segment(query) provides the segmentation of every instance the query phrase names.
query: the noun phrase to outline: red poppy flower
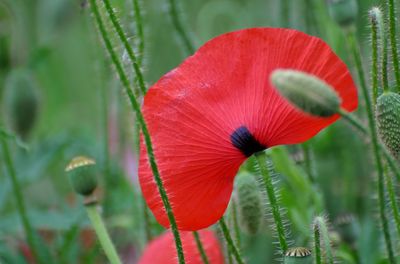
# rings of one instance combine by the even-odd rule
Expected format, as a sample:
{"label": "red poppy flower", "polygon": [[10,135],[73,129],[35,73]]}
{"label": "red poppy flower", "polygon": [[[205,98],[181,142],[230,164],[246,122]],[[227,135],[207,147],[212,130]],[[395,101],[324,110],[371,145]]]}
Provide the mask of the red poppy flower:
{"label": "red poppy flower", "polygon": [[[253,153],[275,145],[302,143],[339,118],[338,114],[328,118],[313,117],[298,110],[282,97],[271,84],[269,78],[272,71],[278,68],[299,70],[316,76],[328,83],[336,90],[342,101],[341,106],[350,112],[357,108],[357,93],[355,85],[347,67],[323,41],[295,30],[272,28],[253,28],[225,34],[215,38],[205,44],[192,56],[186,59],[181,65],[164,76],[150,88],[144,99],[143,111],[154,145],[155,157],[180,230],[196,230],[204,228],[216,222],[223,214],[228,204],[232,190],[234,178],[241,164]],[[146,202],[159,222],[166,227],[170,226],[148,162],[145,146],[142,140],[139,171],[140,183]]]}
{"label": "red poppy flower", "polygon": [[[139,261],[139,264],[173,264],[177,263],[177,255],[173,235],[171,231],[168,231],[154,240],[148,245]],[[218,241],[213,232],[208,230],[203,230],[198,232],[209,262],[213,264],[224,264],[224,258]],[[186,263],[199,264],[203,263],[202,259],[192,232],[180,232]]]}

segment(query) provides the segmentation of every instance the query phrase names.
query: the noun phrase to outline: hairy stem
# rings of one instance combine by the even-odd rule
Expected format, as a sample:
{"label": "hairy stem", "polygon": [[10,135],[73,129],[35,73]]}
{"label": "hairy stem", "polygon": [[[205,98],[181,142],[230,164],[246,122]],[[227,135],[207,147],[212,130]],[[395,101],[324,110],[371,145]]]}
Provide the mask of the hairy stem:
{"label": "hairy stem", "polygon": [[202,260],[204,264],[209,264],[209,261],[206,253],[202,243],[201,240],[201,239],[197,231],[194,231],[193,233],[196,243],[198,249],[200,253]]}
{"label": "hairy stem", "polygon": [[392,53],[392,61],[395,75],[397,91],[399,92],[400,90],[400,77],[399,60],[397,47],[396,32],[396,20],[395,5],[394,0],[387,0],[388,10],[389,22],[390,38]]}
{"label": "hairy stem", "polygon": [[183,24],[182,19],[182,18],[178,9],[178,5],[177,0],[168,0],[168,11],[174,27],[180,38],[183,44],[187,54],[193,54],[195,50],[193,42],[191,39],[189,34]]}
{"label": "hairy stem", "polygon": [[380,154],[379,153],[379,146],[376,128],[375,120],[373,116],[373,112],[368,90],[365,79],[365,76],[362,63],[361,58],[360,50],[356,42],[354,31],[352,31],[347,34],[349,44],[353,53],[354,59],[356,66],[361,88],[365,103],[367,112],[368,121],[369,129],[372,141],[373,153],[375,160],[375,164],[378,174],[378,186],[379,208],[379,212],[381,221],[388,254],[390,263],[396,263],[395,261],[389,229],[389,226],[385,209],[385,198],[384,183],[383,166]]}
{"label": "hairy stem", "polygon": [[143,62],[145,45],[143,21],[141,9],[141,5],[140,0],[133,0],[133,5],[135,21],[136,30],[138,37],[139,41],[138,46],[138,62],[139,66],[141,66]]}
{"label": "hairy stem", "polygon": [[133,69],[133,70],[138,81],[140,90],[143,95],[146,93],[146,87],[144,82],[144,78],[139,65],[138,61],[134,52],[119,22],[111,5],[109,0],[103,0],[105,5],[106,10],[112,23],[117,34],[119,38],[127,52],[129,58],[131,62]]}
{"label": "hairy stem", "polygon": [[[314,236],[318,238],[319,244],[319,261],[321,261],[321,256],[320,239],[322,236],[324,252],[327,259],[325,263],[334,264],[334,260],[331,247],[328,228],[325,219],[319,216],[314,219],[313,230],[314,228]],[[316,258],[318,264],[322,262],[318,262],[318,258]],[[316,243],[315,247],[317,248],[317,243],[315,242]],[[317,251],[316,249],[316,253],[317,255]]]}
{"label": "hairy stem", "polygon": [[233,240],[229,230],[225,222],[224,217],[221,217],[221,218],[219,221],[220,226],[227,244],[229,251],[229,253],[232,253],[236,260],[238,264],[243,264],[245,263],[242,258],[240,253]]}
{"label": "hairy stem", "polygon": [[286,240],[286,236],[282,219],[279,205],[277,199],[276,192],[269,172],[266,163],[266,155],[264,151],[256,152],[255,155],[262,177],[266,190],[270,204],[278,236],[280,247],[283,253],[287,251],[288,245]]}
{"label": "hairy stem", "polygon": [[113,48],[97,5],[96,0],[90,0],[91,8],[97,25],[106,48],[116,69],[117,73],[128,96],[133,110],[142,130],[145,144],[150,165],[154,178],[170,223],[175,242],[179,263],[184,264],[185,262],[180,234],[179,234],[176,221],[166,192],[156,163],[155,157],[150,135],[138,102],[129,84],[129,81],[120,61]]}

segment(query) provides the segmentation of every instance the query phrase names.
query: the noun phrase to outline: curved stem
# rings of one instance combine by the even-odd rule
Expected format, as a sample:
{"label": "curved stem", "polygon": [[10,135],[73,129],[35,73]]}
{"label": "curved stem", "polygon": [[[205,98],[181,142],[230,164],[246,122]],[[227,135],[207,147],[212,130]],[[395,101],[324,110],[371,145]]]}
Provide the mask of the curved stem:
{"label": "curved stem", "polygon": [[399,62],[397,46],[396,33],[396,17],[394,0],[388,0],[387,3],[388,7],[389,25],[390,35],[390,39],[392,51],[392,61],[395,75],[397,91],[399,92],[400,90],[400,77]]}
{"label": "curved stem", "polygon": [[209,261],[206,253],[202,243],[201,240],[201,239],[197,231],[194,231],[193,233],[196,243],[198,249],[200,253],[202,260],[204,264],[209,264]]}
{"label": "curved stem", "polygon": [[170,16],[175,29],[177,32],[183,44],[187,54],[193,54],[195,50],[193,42],[190,38],[184,26],[183,27],[182,19],[179,12],[177,4],[177,0],[169,0],[169,6],[168,4],[169,14]]}
{"label": "curved stem", "polygon": [[5,163],[12,186],[16,202],[17,209],[25,232],[30,249],[35,260],[39,263],[43,263],[39,257],[35,241],[35,235],[32,227],[26,212],[26,208],[21,189],[16,173],[7,142],[5,138],[0,135],[0,139]]}
{"label": "curved stem", "polygon": [[179,263],[184,264],[185,263],[181,239],[178,230],[175,218],[166,192],[156,163],[150,135],[138,102],[129,84],[129,81],[120,61],[113,48],[105,27],[95,0],[90,0],[91,9],[103,40],[106,48],[116,69],[118,75],[127,94],[133,110],[142,130],[147,152],[148,157],[151,169],[159,192],[171,226],[172,232],[174,236]]}
{"label": "curved stem", "polygon": [[380,217],[382,224],[385,241],[390,263],[396,263],[395,261],[389,229],[389,226],[385,209],[385,196],[384,183],[383,166],[380,154],[379,153],[379,146],[375,122],[373,115],[372,107],[367,87],[359,48],[356,42],[354,31],[350,31],[347,36],[355,61],[359,79],[363,97],[365,102],[368,120],[369,128],[370,133],[372,141],[373,153],[375,159],[375,163],[378,173],[378,186],[379,208]]}
{"label": "curved stem", "polygon": [[95,204],[86,205],[86,210],[89,217],[100,242],[101,245],[105,253],[111,264],[122,264],[116,251],[113,243],[110,238],[106,228],[97,208],[97,203],[93,203]]}
{"label": "curved stem", "polygon": [[222,230],[223,234],[228,246],[229,251],[232,253],[236,260],[238,264],[243,264],[245,263],[242,258],[239,251],[235,245],[228,228],[225,222],[224,217],[221,217],[221,219],[219,221],[220,226]]}
{"label": "curved stem", "polygon": [[135,54],[119,22],[111,5],[109,0],[103,0],[105,5],[106,10],[112,23],[117,34],[119,38],[127,52],[129,58],[131,62],[133,69],[134,72],[138,81],[140,90],[143,95],[146,93],[146,87],[144,82],[144,78],[142,72],[141,72],[139,64]]}
{"label": "curved stem", "polygon": [[266,155],[264,151],[256,152],[255,156],[259,166],[264,184],[266,189],[266,192],[268,196],[272,212],[278,235],[280,247],[283,253],[287,251],[288,247],[283,223],[281,215],[280,208],[277,201],[277,197],[275,191],[271,177],[266,164]]}

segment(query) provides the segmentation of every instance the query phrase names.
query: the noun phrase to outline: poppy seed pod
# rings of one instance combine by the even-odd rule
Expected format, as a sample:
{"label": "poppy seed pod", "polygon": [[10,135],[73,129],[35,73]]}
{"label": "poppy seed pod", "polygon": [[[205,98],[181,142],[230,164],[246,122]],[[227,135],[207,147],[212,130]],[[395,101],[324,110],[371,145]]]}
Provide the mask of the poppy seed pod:
{"label": "poppy seed pod", "polygon": [[35,123],[39,106],[39,99],[37,85],[36,87],[31,71],[19,69],[10,72],[6,79],[4,101],[5,111],[8,121],[15,132],[23,138],[26,138],[33,127]]}
{"label": "poppy seed pod", "polygon": [[245,231],[250,234],[256,234],[260,228],[262,217],[262,203],[260,193],[258,189],[257,182],[253,176],[249,174],[238,174],[236,182],[237,191],[238,207],[240,224]]}
{"label": "poppy seed pod", "polygon": [[346,27],[350,26],[354,24],[356,20],[358,12],[358,8],[357,1],[355,0],[328,0],[327,3],[330,16],[331,16],[336,23],[342,27]]}
{"label": "poppy seed pod", "polygon": [[70,179],[70,181],[76,193],[81,194],[79,195],[87,196],[91,195],[97,186],[97,169],[95,165],[96,164],[94,160],[87,157],[81,156],[77,156],[71,160],[71,161],[67,166],[65,170]]}
{"label": "poppy seed pod", "polygon": [[301,110],[312,115],[322,117],[330,117],[338,112],[340,105],[340,99],[333,89],[326,83],[322,80],[312,75],[303,72],[292,70],[282,70],[278,69],[273,72],[270,77],[273,84],[280,92],[288,100]]}
{"label": "poppy seed pod", "polygon": [[284,263],[287,264],[311,264],[313,263],[313,259],[311,255],[311,251],[307,248],[301,247],[294,247],[296,248],[291,248],[286,251],[284,259]]}
{"label": "poppy seed pod", "polygon": [[377,101],[376,110],[376,114],[378,129],[380,137],[384,143],[396,159],[400,159],[400,95],[392,92],[387,92],[378,97]]}

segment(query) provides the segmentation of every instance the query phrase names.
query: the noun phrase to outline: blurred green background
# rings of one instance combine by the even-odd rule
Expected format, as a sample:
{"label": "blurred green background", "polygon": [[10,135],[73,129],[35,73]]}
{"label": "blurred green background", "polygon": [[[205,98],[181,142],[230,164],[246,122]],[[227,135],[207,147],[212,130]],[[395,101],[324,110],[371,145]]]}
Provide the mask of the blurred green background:
{"label": "blurred green background", "polygon": [[[127,101],[99,39],[86,0],[0,0],[0,103],[1,119],[7,129],[11,130],[5,90],[14,85],[10,80],[12,75],[19,71],[29,76],[29,84],[38,88],[39,108],[36,122],[30,135],[23,139],[28,146],[28,152],[12,143],[13,156],[31,219],[36,229],[40,230],[48,241],[50,263],[105,263],[104,258],[98,256],[99,249],[95,242],[84,248],[85,239],[94,239],[82,231],[87,230],[88,223],[80,202],[73,193],[63,169],[72,157],[83,154],[96,158],[102,173],[101,194],[105,217],[119,248],[127,262],[134,263],[144,245],[142,202],[136,182],[136,147],[134,143],[135,123]],[[321,133],[307,144],[313,155],[314,185],[307,180],[301,145],[272,150],[271,155],[279,176],[283,206],[286,210],[296,245],[310,245],[310,234],[312,219],[316,214],[325,214],[334,226],[335,220],[343,214],[353,214],[351,230],[356,233],[357,243],[343,241],[337,245],[338,256],[345,263],[379,263],[383,246],[378,233],[374,175],[365,140],[341,121]],[[181,0],[181,7],[184,23],[198,46],[221,33],[249,27],[289,27],[301,30],[324,39],[353,70],[352,63],[342,31],[328,16],[325,0]],[[167,12],[167,0],[144,0],[142,4],[145,31],[144,74],[149,86],[180,63],[187,56],[173,27]],[[10,184],[0,155],[0,263],[26,263],[23,257],[23,236]],[[246,236],[244,252],[250,263],[273,263],[276,258],[269,222],[257,237]],[[369,68],[370,59],[369,30],[366,12],[374,5],[379,5],[381,1],[359,0],[358,35],[363,47],[365,69]],[[133,46],[137,45],[132,5],[130,0],[113,0],[112,2]],[[117,51],[130,70],[123,48],[116,43]],[[161,227],[154,223],[153,235],[161,231]],[[243,169],[253,171],[250,159]],[[289,9],[281,11],[286,2]],[[341,234],[338,227],[335,232]]]}

